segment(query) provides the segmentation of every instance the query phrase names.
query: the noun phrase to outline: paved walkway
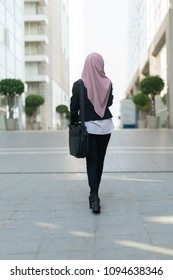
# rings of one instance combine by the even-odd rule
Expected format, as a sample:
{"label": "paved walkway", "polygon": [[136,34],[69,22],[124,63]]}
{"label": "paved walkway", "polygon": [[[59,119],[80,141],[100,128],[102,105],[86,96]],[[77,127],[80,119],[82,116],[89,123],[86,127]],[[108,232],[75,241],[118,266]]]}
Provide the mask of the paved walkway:
{"label": "paved walkway", "polygon": [[85,170],[85,160],[72,158],[68,153],[68,136],[67,131],[49,132],[0,132],[0,259],[19,259],[23,260],[30,259],[35,260],[39,259],[80,260],[84,259],[97,260],[105,259],[132,260],[136,259],[141,260],[173,259],[173,130],[162,129],[156,130],[135,130],[117,130],[113,133],[106,158],[104,171],[100,192],[102,211],[100,215],[94,215],[88,207],[88,188]]}

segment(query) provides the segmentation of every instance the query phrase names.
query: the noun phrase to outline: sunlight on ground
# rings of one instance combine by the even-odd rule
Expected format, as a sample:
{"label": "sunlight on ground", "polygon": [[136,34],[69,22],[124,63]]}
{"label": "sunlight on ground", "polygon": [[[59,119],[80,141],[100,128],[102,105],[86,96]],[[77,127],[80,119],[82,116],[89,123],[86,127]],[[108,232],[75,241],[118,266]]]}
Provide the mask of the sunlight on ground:
{"label": "sunlight on ground", "polygon": [[129,247],[134,248],[145,251],[149,251],[153,252],[153,250],[157,253],[168,255],[169,255],[173,256],[173,249],[168,249],[163,247],[157,246],[153,246],[143,243],[133,242],[135,241],[120,240],[122,241],[115,241],[114,243],[121,245],[125,247]]}
{"label": "sunlight on ground", "polygon": [[146,217],[145,220],[147,221],[156,222],[154,223],[169,224],[173,224],[173,216],[154,216],[152,217]]}
{"label": "sunlight on ground", "polygon": [[122,177],[116,177],[116,180],[127,181],[131,181],[146,182],[156,182],[156,183],[160,182],[164,182],[164,180],[157,180],[151,179],[137,178],[132,178],[126,177],[120,176]]}
{"label": "sunlight on ground", "polygon": [[54,224],[47,223],[37,222],[36,225],[40,227],[48,229],[46,228],[54,228],[57,229],[62,227]]}
{"label": "sunlight on ground", "polygon": [[70,231],[69,233],[76,236],[81,237],[94,237],[94,234],[88,232],[76,231]]}
{"label": "sunlight on ground", "polygon": [[[89,232],[79,231],[69,231],[68,233],[75,236],[80,237],[94,237],[94,234]],[[62,226],[60,226],[55,224],[45,223],[37,222],[36,225],[43,228],[47,229],[47,228],[51,229],[49,228],[54,229],[62,229]]]}

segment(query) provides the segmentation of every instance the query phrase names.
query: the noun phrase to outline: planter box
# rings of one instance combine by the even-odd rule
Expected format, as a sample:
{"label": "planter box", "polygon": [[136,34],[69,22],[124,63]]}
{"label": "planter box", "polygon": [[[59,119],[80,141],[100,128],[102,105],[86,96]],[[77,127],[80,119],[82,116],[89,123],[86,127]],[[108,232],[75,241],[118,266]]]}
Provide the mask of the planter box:
{"label": "planter box", "polygon": [[40,124],[41,123],[36,122],[32,123],[32,130],[40,130]]}
{"label": "planter box", "polygon": [[147,124],[147,120],[145,119],[143,120],[138,120],[138,128],[146,128]]}
{"label": "planter box", "polygon": [[158,128],[159,122],[159,117],[157,116],[153,116],[149,115],[148,117],[147,115],[147,128]]}
{"label": "planter box", "polygon": [[10,119],[5,119],[5,123],[7,131],[8,130],[16,130],[17,129],[17,125],[18,119],[8,118]]}

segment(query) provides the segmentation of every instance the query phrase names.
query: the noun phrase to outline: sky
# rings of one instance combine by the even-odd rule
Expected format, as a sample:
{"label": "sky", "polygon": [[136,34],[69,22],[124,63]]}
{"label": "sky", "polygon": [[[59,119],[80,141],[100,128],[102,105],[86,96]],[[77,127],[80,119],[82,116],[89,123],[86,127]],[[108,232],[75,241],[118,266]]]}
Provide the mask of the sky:
{"label": "sky", "polygon": [[127,84],[128,49],[128,0],[69,0],[70,44],[70,75],[71,87],[75,80],[80,78],[84,62],[87,55],[92,52],[98,52],[103,56],[105,63],[105,74],[111,79],[113,84],[114,104],[112,111],[116,118],[119,113],[119,101],[124,98],[124,94]]}

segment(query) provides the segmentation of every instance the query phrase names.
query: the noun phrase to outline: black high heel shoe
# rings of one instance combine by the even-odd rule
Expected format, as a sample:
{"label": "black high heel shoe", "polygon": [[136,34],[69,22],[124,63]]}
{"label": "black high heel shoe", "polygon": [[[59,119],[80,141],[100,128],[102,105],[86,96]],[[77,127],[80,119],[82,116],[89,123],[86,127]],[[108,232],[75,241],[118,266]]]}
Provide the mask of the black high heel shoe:
{"label": "black high heel shoe", "polygon": [[89,206],[91,210],[92,208],[93,213],[100,213],[101,209],[100,203],[100,199],[97,194],[93,195],[90,195],[89,198]]}
{"label": "black high heel shoe", "polygon": [[89,197],[89,208],[92,209],[92,205],[93,197],[91,194]]}

